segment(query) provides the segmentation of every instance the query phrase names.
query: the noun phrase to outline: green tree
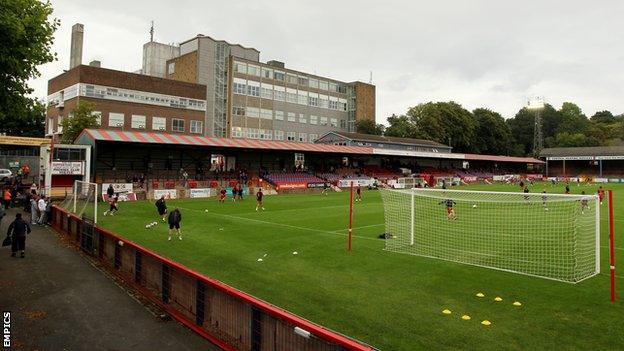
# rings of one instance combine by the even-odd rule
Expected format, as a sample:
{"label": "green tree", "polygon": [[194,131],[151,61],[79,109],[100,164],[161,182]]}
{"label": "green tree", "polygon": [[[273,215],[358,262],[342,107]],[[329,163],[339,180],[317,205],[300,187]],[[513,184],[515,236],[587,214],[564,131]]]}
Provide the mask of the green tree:
{"label": "green tree", "polygon": [[605,123],[609,124],[617,122],[617,118],[609,111],[607,110],[603,110],[605,111],[599,111],[594,114],[590,119],[591,122],[600,123]]}
{"label": "green tree", "polygon": [[422,137],[419,133],[415,125],[411,122],[409,118],[405,115],[398,116],[393,114],[392,116],[387,119],[389,126],[385,130],[384,135],[389,136],[407,138],[420,138]]}
{"label": "green tree", "polygon": [[523,107],[514,117],[507,120],[507,125],[508,125],[514,140],[514,145],[512,146],[513,154],[517,156],[524,156],[530,154],[533,148],[533,138],[535,119],[535,112]]}
{"label": "green tree", "polygon": [[[40,75],[37,66],[56,60],[56,55],[50,51],[53,40],[53,34],[59,24],[58,20],[49,18],[52,13],[51,3],[37,0],[1,0],[0,5],[0,132],[8,134],[18,134],[23,130],[23,126],[35,125],[41,128],[36,121],[28,120],[34,117],[38,118],[37,112],[40,106],[28,96],[33,90],[27,86],[27,81]],[[43,129],[33,134],[43,134]]]}
{"label": "green tree", "polygon": [[473,111],[473,115],[477,124],[475,136],[475,151],[479,153],[499,155],[505,155],[509,154],[512,141],[511,132],[503,117],[498,113],[485,108],[478,108]]}
{"label": "green tree", "polygon": [[98,126],[97,117],[93,112],[95,107],[94,103],[84,102],[79,102],[75,108],[71,112],[68,118],[63,119],[61,123],[63,130],[61,141],[64,143],[72,143],[84,129],[91,128],[95,128]]}
{"label": "green tree", "polygon": [[475,152],[476,150],[474,141],[477,124],[471,113],[456,102],[451,101],[449,102],[431,102],[424,104],[420,104],[408,110],[407,115],[416,126],[419,133],[425,138],[442,143],[449,144],[458,152]]}
{"label": "green tree", "polygon": [[375,135],[382,135],[384,131],[384,125],[380,124],[376,124],[374,120],[366,119],[365,120],[361,120],[356,122],[356,129],[358,133],[370,134]]}
{"label": "green tree", "polygon": [[561,119],[556,131],[557,134],[564,132],[571,134],[584,133],[587,128],[589,124],[589,121],[580,108],[580,107],[573,103],[569,102],[564,102],[559,112]]}

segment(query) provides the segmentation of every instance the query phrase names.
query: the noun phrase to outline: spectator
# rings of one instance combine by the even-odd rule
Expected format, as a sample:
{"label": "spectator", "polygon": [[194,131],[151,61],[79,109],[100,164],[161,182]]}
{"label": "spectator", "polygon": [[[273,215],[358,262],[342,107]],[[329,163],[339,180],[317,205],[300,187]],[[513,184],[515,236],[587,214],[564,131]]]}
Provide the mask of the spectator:
{"label": "spectator", "polygon": [[38,196],[36,195],[32,195],[30,201],[30,206],[31,220],[31,224],[36,224],[39,217],[38,214]]}
{"label": "spectator", "polygon": [[45,225],[46,223],[46,202],[43,196],[41,196],[37,202],[37,207],[39,215],[38,224],[41,225]]}
{"label": "spectator", "polygon": [[11,193],[9,189],[10,188],[5,188],[3,195],[3,201],[5,209],[8,209],[11,202]]}
{"label": "spectator", "polygon": [[11,195],[10,206],[11,208],[15,207],[15,203],[17,199],[17,187],[13,187],[11,190]]}
{"label": "spectator", "polygon": [[21,251],[21,258],[25,258],[25,246],[26,234],[30,234],[31,229],[27,222],[22,219],[22,213],[17,213],[14,221],[10,224],[8,229],[7,236],[11,236],[12,240],[11,250],[12,249],[11,257],[16,257],[17,250]]}
{"label": "spectator", "polygon": [[30,190],[32,194],[36,194],[37,192],[38,187],[37,187],[36,183],[33,182],[30,188]]}
{"label": "spectator", "polygon": [[52,217],[51,214],[51,209],[52,203],[50,198],[49,196],[45,198],[46,202],[46,206],[45,210],[46,214],[46,224],[50,224],[50,221]]}
{"label": "spectator", "polygon": [[25,192],[23,196],[23,204],[24,208],[23,211],[27,213],[30,213],[31,211],[31,205],[30,203],[31,195],[29,192]]}

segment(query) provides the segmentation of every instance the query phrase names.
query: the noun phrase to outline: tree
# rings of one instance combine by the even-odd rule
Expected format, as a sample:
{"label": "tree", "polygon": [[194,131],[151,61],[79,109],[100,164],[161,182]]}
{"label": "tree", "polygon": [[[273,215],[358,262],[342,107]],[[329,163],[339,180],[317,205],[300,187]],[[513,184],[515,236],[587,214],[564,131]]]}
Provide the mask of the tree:
{"label": "tree", "polygon": [[512,142],[511,132],[503,117],[499,113],[483,108],[478,108],[473,111],[473,115],[477,125],[475,135],[475,151],[478,153],[500,155],[505,155],[509,154],[510,149]]}
{"label": "tree", "polygon": [[30,118],[38,118],[39,105],[28,96],[33,90],[27,86],[27,80],[38,77],[40,74],[36,66],[56,60],[56,55],[50,51],[53,40],[53,34],[60,22],[56,19],[49,20],[49,17],[52,13],[51,3],[37,0],[2,0],[0,7],[0,68],[0,132],[11,134],[19,134],[21,128],[18,126],[39,125]]}
{"label": "tree", "polygon": [[535,119],[535,113],[525,107],[518,111],[518,113],[513,118],[506,120],[514,140],[514,145],[512,146],[513,154],[517,156],[524,156],[530,154],[533,148],[533,138]]}
{"label": "tree", "polygon": [[561,119],[560,123],[556,130],[557,135],[559,133],[566,132],[572,134],[578,133],[582,133],[588,128],[589,121],[580,108],[576,104],[569,102],[564,102],[559,112]]}
{"label": "tree", "polygon": [[69,118],[62,119],[61,125],[63,129],[63,132],[61,140],[64,143],[72,143],[83,130],[89,128],[94,128],[98,126],[97,117],[93,112],[95,106],[93,103],[85,102],[79,102],[75,108],[71,112]]}
{"label": "tree", "polygon": [[617,122],[617,118],[609,111],[607,110],[603,110],[605,111],[599,111],[594,114],[590,119],[591,122],[600,123],[605,123],[609,124]]}
{"label": "tree", "polygon": [[407,115],[416,126],[419,133],[424,138],[446,144],[450,144],[456,152],[475,152],[475,147],[474,142],[477,123],[470,112],[465,109],[458,103],[451,101],[449,102],[431,102],[424,104],[420,104],[408,110]]}
{"label": "tree", "polygon": [[389,127],[385,128],[384,136],[389,136],[407,138],[421,138],[416,127],[409,119],[406,115],[397,116],[393,114],[392,116],[387,119]]}
{"label": "tree", "polygon": [[370,134],[375,135],[382,135],[385,127],[381,124],[376,124],[374,120],[366,119],[365,120],[361,120],[356,122],[356,129],[358,133]]}

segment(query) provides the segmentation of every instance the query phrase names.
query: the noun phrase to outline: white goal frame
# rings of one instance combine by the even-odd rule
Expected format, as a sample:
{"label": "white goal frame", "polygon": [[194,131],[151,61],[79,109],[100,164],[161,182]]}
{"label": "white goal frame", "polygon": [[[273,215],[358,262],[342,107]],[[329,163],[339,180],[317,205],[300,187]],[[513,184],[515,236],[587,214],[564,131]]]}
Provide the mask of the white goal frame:
{"label": "white goal frame", "polygon": [[[415,188],[413,189],[380,189],[384,205],[384,215],[387,233],[398,239],[387,239],[384,250],[438,259],[487,268],[571,283],[577,283],[600,273],[600,203],[597,195],[575,195],[511,192],[500,192],[461,190],[449,190],[425,188]],[[540,206],[531,209],[541,209],[545,197],[548,204],[561,203],[570,211],[580,211],[573,206],[580,206],[581,201],[586,200],[593,213],[587,213],[586,217],[577,221],[578,213],[565,213],[572,217],[572,237],[563,239],[561,247],[572,246],[571,251],[566,253],[574,259],[573,268],[566,267],[562,270],[571,269],[571,277],[569,272],[561,277],[554,275],[536,273],[527,268],[527,272],[513,267],[479,264],[477,259],[462,259],[461,255],[439,254],[443,249],[432,248],[418,249],[419,234],[425,232],[425,235],[435,235],[435,229],[430,233],[426,230],[420,229],[420,233],[416,228],[419,220],[418,211],[423,209],[416,200],[421,197],[438,200],[455,199],[466,208],[476,208],[478,200],[500,208],[509,203],[519,209],[526,203]],[[473,223],[474,228],[488,224],[484,221]],[[536,233],[534,241],[546,240]],[[592,218],[593,216],[593,241],[590,236]],[[408,226],[398,223],[410,221]],[[467,207],[470,202],[476,202],[473,206]],[[479,196],[485,196],[485,200],[479,200]],[[440,205],[440,211],[444,211],[444,205]],[[502,263],[505,257],[499,253]],[[400,195],[400,200],[396,200],[396,194]],[[593,268],[590,259],[594,257]],[[545,250],[544,255],[551,254]],[[394,206],[389,202],[397,202]],[[406,202],[410,202],[408,210]],[[432,207],[425,209],[432,211]],[[485,238],[493,241],[497,239]],[[458,245],[457,252],[461,251]],[[591,251],[593,245],[593,257]],[[526,261],[532,264],[536,262]]]}
{"label": "white goal frame", "polygon": [[[72,212],[77,215],[77,200],[78,186],[79,184],[92,185],[94,194],[93,192],[94,219],[94,223],[97,223],[98,215],[98,205],[97,207],[98,198],[100,195],[98,192],[98,184],[96,183],[78,180],[74,181],[72,196],[73,197],[72,202]],[[86,187],[80,187],[83,189]]]}

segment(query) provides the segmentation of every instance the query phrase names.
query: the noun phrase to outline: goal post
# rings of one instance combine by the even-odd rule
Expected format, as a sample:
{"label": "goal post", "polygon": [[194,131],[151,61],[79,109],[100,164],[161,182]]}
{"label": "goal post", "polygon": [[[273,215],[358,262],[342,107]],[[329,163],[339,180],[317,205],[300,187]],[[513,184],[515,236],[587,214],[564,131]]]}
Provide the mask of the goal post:
{"label": "goal post", "polygon": [[97,212],[98,190],[98,185],[94,183],[76,180],[72,188],[72,193],[66,196],[65,200],[61,203],[61,207],[82,218],[93,221],[93,223],[97,223],[98,214]]}
{"label": "goal post", "polygon": [[460,190],[416,189],[381,189],[386,229],[386,233],[391,234],[385,242],[385,250],[439,259],[572,283],[579,282],[600,273],[600,204],[597,195],[571,195],[536,193],[496,192]]}

